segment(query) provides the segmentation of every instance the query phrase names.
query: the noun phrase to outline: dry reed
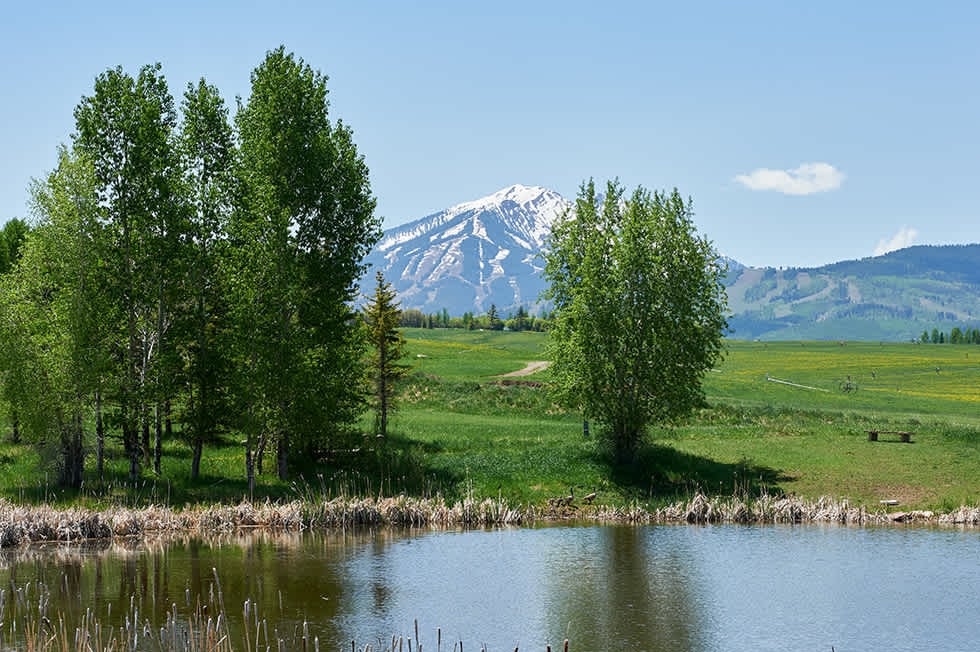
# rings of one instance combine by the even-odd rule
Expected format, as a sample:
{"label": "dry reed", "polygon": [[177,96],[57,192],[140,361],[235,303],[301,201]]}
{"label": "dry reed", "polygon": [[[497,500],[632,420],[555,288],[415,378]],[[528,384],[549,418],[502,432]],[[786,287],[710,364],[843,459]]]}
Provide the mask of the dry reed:
{"label": "dry reed", "polygon": [[[320,652],[320,641],[311,631],[310,623],[306,622],[286,633],[273,626],[259,613],[256,603],[249,599],[243,603],[241,632],[232,633],[216,571],[213,589],[203,600],[199,597],[195,606],[188,614],[182,614],[174,603],[167,612],[164,623],[158,626],[141,617],[135,597],[131,598],[121,625],[105,625],[91,609],[87,609],[77,622],[69,625],[64,616],[50,611],[50,593],[46,585],[34,583],[0,590],[0,649],[33,652],[138,652],[148,650],[161,652],[258,652],[300,650],[304,652]],[[390,640],[359,646],[355,640],[351,641],[351,652],[404,652],[405,648],[419,652],[431,648],[422,644],[417,619],[414,623],[414,636],[392,636]],[[436,651],[441,652],[443,643],[441,629],[436,629]],[[463,641],[453,643],[453,650],[463,650]],[[567,639],[563,650],[569,651]]]}
{"label": "dry reed", "polygon": [[213,505],[180,510],[152,505],[141,509],[116,507],[99,512],[80,508],[57,509],[47,506],[25,506],[0,499],[0,548],[10,548],[29,543],[51,541],[64,542],[165,537],[190,533],[212,537],[253,529],[285,532],[365,526],[429,527],[479,527],[497,525],[518,525],[543,520],[572,519],[595,522],[657,523],[738,523],[743,524],[810,523],[835,523],[851,525],[875,525],[893,523],[921,523],[980,527],[980,507],[963,507],[943,515],[928,511],[891,511],[852,505],[845,499],[822,498],[815,500],[765,494],[751,498],[744,496],[709,496],[699,491],[688,499],[649,511],[639,505],[621,506],[573,504],[513,507],[500,498],[469,498],[449,504],[443,497],[417,498],[402,495],[376,498],[342,497],[320,500],[253,503],[245,501],[236,505]]}

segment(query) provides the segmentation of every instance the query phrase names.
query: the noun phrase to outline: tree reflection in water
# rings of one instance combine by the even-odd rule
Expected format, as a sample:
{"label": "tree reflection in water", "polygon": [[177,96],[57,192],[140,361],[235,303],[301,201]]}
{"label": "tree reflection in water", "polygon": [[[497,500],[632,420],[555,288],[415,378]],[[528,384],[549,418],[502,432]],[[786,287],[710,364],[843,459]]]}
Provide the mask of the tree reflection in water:
{"label": "tree reflection in water", "polygon": [[700,614],[687,588],[691,571],[681,552],[674,546],[660,548],[657,544],[658,528],[653,526],[611,526],[596,528],[577,528],[571,536],[562,537],[558,553],[552,561],[553,572],[548,575],[549,594],[554,596],[553,617],[566,622],[551,622],[551,640],[570,638],[578,649],[625,649],[682,652],[701,649],[698,636]]}
{"label": "tree reflection in water", "polygon": [[132,604],[138,611],[140,621],[156,627],[166,621],[166,614],[175,604],[179,613],[187,614],[221,590],[232,635],[240,635],[244,600],[249,599],[260,618],[268,620],[270,631],[277,626],[291,632],[308,620],[314,633],[326,641],[337,634],[331,626],[340,602],[335,598],[344,592],[341,562],[350,549],[373,539],[371,532],[330,534],[323,536],[254,532],[205,540],[195,537],[156,542],[83,544],[38,546],[0,552],[0,586],[23,585],[29,582],[47,586],[50,596],[49,614],[63,614],[70,629],[90,609],[104,626],[121,627]]}
{"label": "tree reflection in water", "polygon": [[493,646],[522,644],[536,647],[570,638],[574,649],[696,650],[697,615],[684,588],[685,563],[678,552],[657,549],[655,528],[613,527],[555,528],[469,532],[398,531],[390,530],[273,535],[263,532],[205,539],[193,538],[154,542],[37,547],[0,552],[0,584],[38,582],[49,586],[52,613],[64,613],[69,628],[90,609],[104,626],[121,627],[133,601],[141,624],[161,625],[174,604],[182,615],[215,601],[217,575],[232,636],[241,637],[245,599],[272,630],[290,639],[305,621],[326,649],[349,643],[352,637],[368,641],[406,631],[414,619],[464,638],[475,636]]}

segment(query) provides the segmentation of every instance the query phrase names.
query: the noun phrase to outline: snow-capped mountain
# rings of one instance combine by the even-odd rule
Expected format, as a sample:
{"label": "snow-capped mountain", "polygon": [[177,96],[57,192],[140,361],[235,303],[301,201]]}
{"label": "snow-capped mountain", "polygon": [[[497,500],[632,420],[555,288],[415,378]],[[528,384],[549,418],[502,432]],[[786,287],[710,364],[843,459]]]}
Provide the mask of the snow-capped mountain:
{"label": "snow-capped mountain", "polygon": [[370,266],[361,291],[370,292],[375,271],[380,269],[396,291],[403,309],[416,308],[428,313],[446,310],[455,315],[468,311],[483,315],[493,303],[502,315],[521,306],[530,309],[537,304],[539,295],[545,286],[541,274],[544,262],[540,255],[555,218],[568,206],[568,202],[556,192],[540,187],[514,185],[477,200],[464,203],[404,225],[388,230],[366,261]]}
{"label": "snow-capped mountain", "polygon": [[[738,339],[852,339],[908,340],[945,324],[973,330],[980,315],[980,244],[953,246],[917,246],[858,261],[844,261],[817,268],[750,268],[727,256],[720,256],[725,265],[731,336]],[[373,292],[375,271],[380,269],[396,291],[402,308],[459,316],[469,311],[482,316],[493,303],[502,317],[522,306],[534,313],[538,311],[540,294],[544,288],[542,255],[554,221],[570,204],[558,194],[544,188],[515,185],[475,201],[467,202],[385,232],[379,243],[366,260],[370,267],[360,286],[365,295]]]}

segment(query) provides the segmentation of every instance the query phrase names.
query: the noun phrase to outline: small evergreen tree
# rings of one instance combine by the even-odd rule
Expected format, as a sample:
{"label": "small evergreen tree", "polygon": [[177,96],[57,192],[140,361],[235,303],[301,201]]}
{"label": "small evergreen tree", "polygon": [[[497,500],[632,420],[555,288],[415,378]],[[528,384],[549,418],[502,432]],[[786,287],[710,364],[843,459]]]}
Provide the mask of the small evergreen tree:
{"label": "small evergreen tree", "polygon": [[367,328],[367,336],[374,353],[368,365],[376,414],[376,434],[381,437],[387,436],[388,413],[394,408],[394,386],[397,380],[405,376],[409,367],[398,362],[403,358],[405,341],[398,329],[401,314],[394,291],[379,270],[376,274],[376,289],[363,311],[363,318]]}
{"label": "small evergreen tree", "polygon": [[522,304],[521,307],[520,305],[514,318],[514,323],[513,330],[522,331],[528,329],[528,313]]}
{"label": "small evergreen tree", "polygon": [[499,316],[497,308],[495,304],[492,304],[487,312],[487,318],[490,330],[496,330],[502,327],[500,323]]}

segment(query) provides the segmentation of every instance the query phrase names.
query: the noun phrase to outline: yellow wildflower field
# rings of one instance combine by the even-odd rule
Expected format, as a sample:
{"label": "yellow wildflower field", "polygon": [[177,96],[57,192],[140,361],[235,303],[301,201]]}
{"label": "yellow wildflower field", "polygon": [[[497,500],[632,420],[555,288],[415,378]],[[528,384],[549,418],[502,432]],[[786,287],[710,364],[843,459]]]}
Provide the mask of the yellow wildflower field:
{"label": "yellow wildflower field", "polygon": [[969,345],[939,345],[899,343],[835,342],[782,342],[778,343],[729,341],[725,360],[704,380],[709,398],[773,405],[804,409],[809,407],[905,414],[960,416],[969,420],[980,420],[980,347]]}

